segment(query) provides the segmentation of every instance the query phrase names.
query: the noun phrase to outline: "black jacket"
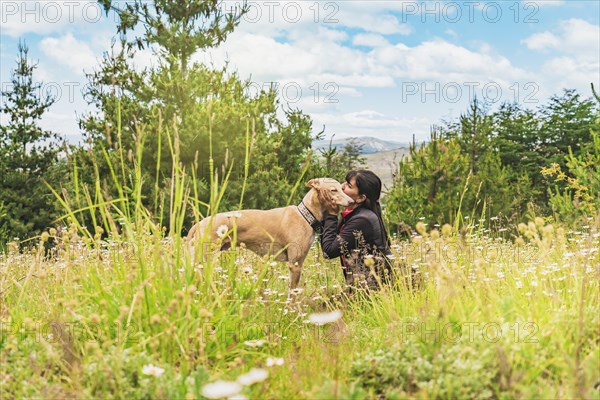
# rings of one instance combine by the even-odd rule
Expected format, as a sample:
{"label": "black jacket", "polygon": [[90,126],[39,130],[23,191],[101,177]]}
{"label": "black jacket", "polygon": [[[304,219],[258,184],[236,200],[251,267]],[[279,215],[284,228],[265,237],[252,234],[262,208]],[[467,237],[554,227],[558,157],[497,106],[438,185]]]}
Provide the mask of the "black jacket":
{"label": "black jacket", "polygon": [[342,256],[341,261],[344,274],[347,284],[353,284],[355,277],[363,275],[369,287],[376,288],[377,284],[371,273],[373,268],[365,263],[366,258],[372,255],[377,264],[375,269],[381,277],[386,269],[390,273],[392,256],[377,216],[372,210],[359,206],[350,213],[339,222],[337,216],[327,216],[323,222],[323,230],[321,236],[321,244],[324,255],[330,259]]}
{"label": "black jacket", "polygon": [[[385,238],[380,226],[379,219],[375,213],[366,207],[358,207],[340,221],[339,225],[337,216],[331,215],[327,216],[323,222],[323,230],[321,236],[321,241],[323,252],[329,259],[349,254],[353,250],[361,247],[361,243],[367,253],[373,255],[376,248],[384,252],[387,248]],[[342,232],[338,232],[342,225]]]}

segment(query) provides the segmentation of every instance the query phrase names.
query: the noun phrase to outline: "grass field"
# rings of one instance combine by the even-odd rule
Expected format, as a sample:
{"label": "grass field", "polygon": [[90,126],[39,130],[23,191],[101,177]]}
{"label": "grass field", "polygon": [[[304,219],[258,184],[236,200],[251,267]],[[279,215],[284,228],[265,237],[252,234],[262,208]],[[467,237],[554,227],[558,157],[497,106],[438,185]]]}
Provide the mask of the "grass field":
{"label": "grass field", "polygon": [[[409,241],[396,241],[393,249],[398,262],[416,271],[414,291],[399,277],[395,285],[369,295],[360,293],[344,298],[339,260],[324,260],[316,245],[305,264],[300,292],[293,302],[287,302],[288,267],[241,250],[222,253],[209,262],[193,262],[179,237],[165,236],[153,226],[122,221],[119,235],[111,233],[107,238],[86,236],[76,224],[66,231],[44,233],[30,251],[22,252],[15,247],[0,256],[0,398],[291,398],[295,399],[340,398],[600,398],[600,266],[598,220],[576,233],[537,220],[520,227],[521,237],[512,242],[495,238],[492,230],[474,229],[461,237],[447,225],[439,231],[416,227],[420,234]],[[56,247],[45,257],[43,244],[50,240]]]}

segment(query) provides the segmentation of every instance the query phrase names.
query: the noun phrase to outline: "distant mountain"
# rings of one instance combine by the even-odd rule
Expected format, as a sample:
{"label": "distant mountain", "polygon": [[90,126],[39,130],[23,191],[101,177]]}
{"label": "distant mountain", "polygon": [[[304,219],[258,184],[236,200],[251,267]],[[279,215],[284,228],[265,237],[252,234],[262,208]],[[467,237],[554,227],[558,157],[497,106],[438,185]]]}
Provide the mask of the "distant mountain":
{"label": "distant mountain", "polygon": [[[407,148],[409,147],[409,143],[382,140],[372,137],[357,137],[353,138],[343,138],[331,140],[331,147],[340,149],[340,151],[353,139],[357,145],[361,146],[361,154],[371,154],[389,151],[398,149]],[[330,140],[319,140],[317,141],[313,141],[312,146],[313,149],[318,151],[319,149],[328,150],[330,145]]]}
{"label": "distant mountain", "polygon": [[394,177],[397,172],[399,162],[402,158],[409,157],[409,148],[401,148],[384,152],[369,154],[365,154],[365,164],[364,168],[372,171],[378,175],[382,180],[383,188],[382,197],[393,185]]}

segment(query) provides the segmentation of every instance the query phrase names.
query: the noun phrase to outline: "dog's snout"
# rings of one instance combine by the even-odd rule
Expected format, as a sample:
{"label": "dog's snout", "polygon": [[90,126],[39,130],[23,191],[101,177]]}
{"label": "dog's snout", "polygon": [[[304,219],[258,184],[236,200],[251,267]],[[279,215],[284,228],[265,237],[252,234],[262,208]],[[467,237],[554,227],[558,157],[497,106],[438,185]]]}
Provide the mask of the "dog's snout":
{"label": "dog's snout", "polygon": [[349,196],[344,194],[344,199],[343,197],[344,201],[348,204],[342,204],[345,205],[350,205],[354,203],[354,200],[350,197]]}

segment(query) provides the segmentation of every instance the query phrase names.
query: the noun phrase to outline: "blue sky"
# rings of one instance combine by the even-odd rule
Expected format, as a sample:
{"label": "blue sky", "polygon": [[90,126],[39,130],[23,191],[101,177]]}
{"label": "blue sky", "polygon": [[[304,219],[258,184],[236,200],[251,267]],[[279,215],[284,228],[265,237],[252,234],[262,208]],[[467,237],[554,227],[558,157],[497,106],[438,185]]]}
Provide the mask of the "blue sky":
{"label": "blue sky", "polygon": [[[348,1],[337,1],[250,1],[251,11],[223,46],[194,56],[195,60],[221,66],[226,62],[243,78],[250,78],[256,87],[278,83],[282,103],[303,110],[312,116],[316,132],[325,126],[326,137],[371,136],[405,142],[414,136],[419,140],[427,139],[431,125],[463,113],[473,95],[485,99],[494,107],[505,101],[516,101],[535,109],[554,94],[560,94],[564,88],[573,88],[590,97],[590,81],[600,88],[600,1],[590,1]],[[82,136],[77,127],[77,117],[94,110],[82,99],[81,90],[87,82],[84,72],[92,72],[103,53],[108,50],[115,31],[114,16],[105,17],[94,1],[0,1],[1,33],[0,79],[5,89],[15,64],[18,40],[25,40],[30,48],[30,57],[39,62],[35,77],[60,96],[41,123],[75,142]],[[152,65],[155,59],[149,50],[135,58],[139,67]],[[240,2],[232,1],[222,5],[226,8]]]}

